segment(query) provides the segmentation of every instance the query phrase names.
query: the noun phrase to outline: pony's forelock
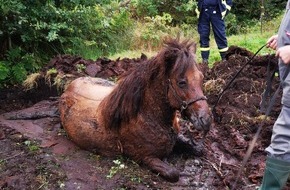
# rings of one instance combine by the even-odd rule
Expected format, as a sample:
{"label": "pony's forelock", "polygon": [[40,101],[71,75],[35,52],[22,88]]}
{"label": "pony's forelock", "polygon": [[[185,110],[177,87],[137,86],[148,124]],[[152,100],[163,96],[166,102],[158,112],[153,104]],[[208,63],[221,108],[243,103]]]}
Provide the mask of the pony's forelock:
{"label": "pony's forelock", "polygon": [[[186,70],[189,65],[192,64],[192,60],[196,61],[196,55],[195,57],[196,49],[196,44],[192,41],[188,39],[181,41],[180,38],[174,38],[176,39],[170,38],[166,38],[164,42],[165,46],[164,51],[165,62],[167,62],[167,70],[166,74],[173,70],[177,71],[180,73],[185,70]],[[181,63],[183,64],[178,64]]]}

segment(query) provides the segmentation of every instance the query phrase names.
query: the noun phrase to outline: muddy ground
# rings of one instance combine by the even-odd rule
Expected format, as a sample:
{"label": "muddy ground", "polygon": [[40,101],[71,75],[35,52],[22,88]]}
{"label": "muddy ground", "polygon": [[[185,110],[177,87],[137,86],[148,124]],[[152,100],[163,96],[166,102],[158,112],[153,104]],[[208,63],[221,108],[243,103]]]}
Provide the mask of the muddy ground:
{"label": "muddy ground", "polygon": [[[262,94],[266,88],[267,68],[268,63],[272,73],[275,69],[278,60],[272,55],[256,56],[249,64],[248,61],[254,54],[242,48],[233,46],[229,50],[226,61],[214,63],[212,68],[204,70],[205,79],[204,88],[209,103],[213,108],[219,95],[228,83],[243,66],[248,63],[242,71],[224,93],[214,110],[216,120],[203,143],[202,155],[189,154],[184,147],[177,147],[167,159],[167,162],[177,167],[181,172],[180,180],[176,183],[167,182],[158,175],[151,172],[145,167],[137,164],[125,157],[107,158],[79,149],[68,139],[59,121],[57,105],[58,99],[67,82],[79,76],[90,76],[116,80],[119,75],[148,58],[144,55],[136,59],[122,59],[112,60],[101,58],[95,61],[82,59],[81,57],[62,55],[53,58],[41,72],[32,79],[35,83],[27,82],[26,87],[13,87],[0,90],[0,189],[82,189],[86,190],[95,189],[169,189],[178,190],[195,189],[200,190],[231,189],[237,178],[236,189],[248,190],[255,189],[260,185],[265,165],[265,149],[270,141],[272,125],[279,113],[281,93],[278,97],[270,115],[267,120],[263,120],[264,113],[260,110],[260,103],[262,99]],[[263,125],[262,130],[254,149],[240,176],[237,176],[248,147],[259,126]],[[187,137],[193,136],[196,143],[202,143],[202,135],[195,131],[187,121],[181,121],[184,131],[183,135]],[[273,79],[272,92],[276,90],[279,79],[277,72]],[[289,183],[285,189],[290,189]]]}

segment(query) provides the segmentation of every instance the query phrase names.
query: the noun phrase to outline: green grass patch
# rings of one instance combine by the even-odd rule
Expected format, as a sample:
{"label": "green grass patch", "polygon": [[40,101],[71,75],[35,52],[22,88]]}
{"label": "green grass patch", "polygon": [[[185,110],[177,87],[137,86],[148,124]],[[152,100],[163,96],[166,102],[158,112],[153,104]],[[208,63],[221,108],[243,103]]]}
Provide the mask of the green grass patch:
{"label": "green grass patch", "polygon": [[133,50],[135,51],[131,50],[123,51],[119,53],[114,54],[109,56],[109,59],[114,60],[118,59],[119,57],[120,59],[127,58],[131,58],[129,59],[136,58],[140,58],[143,52],[148,58],[149,58],[153,56],[157,53],[156,51],[152,51],[140,49],[141,50]]}

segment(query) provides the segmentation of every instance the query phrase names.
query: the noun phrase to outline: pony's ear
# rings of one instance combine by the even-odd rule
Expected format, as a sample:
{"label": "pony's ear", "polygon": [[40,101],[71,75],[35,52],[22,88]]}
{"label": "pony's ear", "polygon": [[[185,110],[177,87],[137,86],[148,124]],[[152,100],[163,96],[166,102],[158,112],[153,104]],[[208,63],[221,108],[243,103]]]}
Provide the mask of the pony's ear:
{"label": "pony's ear", "polygon": [[195,54],[196,54],[196,43],[192,43],[190,47],[189,46],[189,50]]}
{"label": "pony's ear", "polygon": [[176,48],[172,48],[174,49],[170,49],[164,52],[164,56],[165,68],[165,75],[168,75],[174,66],[178,57],[180,50]]}
{"label": "pony's ear", "polygon": [[174,49],[167,50],[164,54],[164,61],[169,65],[173,65],[175,63],[178,56],[180,50],[176,48],[172,48]]}

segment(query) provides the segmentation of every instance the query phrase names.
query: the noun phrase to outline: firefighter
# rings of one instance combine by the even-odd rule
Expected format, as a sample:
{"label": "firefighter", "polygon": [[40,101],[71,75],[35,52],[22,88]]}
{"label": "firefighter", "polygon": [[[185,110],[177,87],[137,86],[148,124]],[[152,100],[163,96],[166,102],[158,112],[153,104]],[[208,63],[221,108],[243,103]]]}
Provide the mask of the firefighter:
{"label": "firefighter", "polygon": [[212,27],[215,40],[219,50],[222,61],[225,59],[225,54],[228,49],[228,45],[226,35],[226,28],[224,19],[227,14],[231,9],[232,5],[232,0],[198,0],[196,11],[198,18],[198,32],[200,36],[200,44],[201,56],[203,60],[203,63],[208,64],[208,62],[210,51],[209,40],[210,42],[210,31],[211,27]]}

